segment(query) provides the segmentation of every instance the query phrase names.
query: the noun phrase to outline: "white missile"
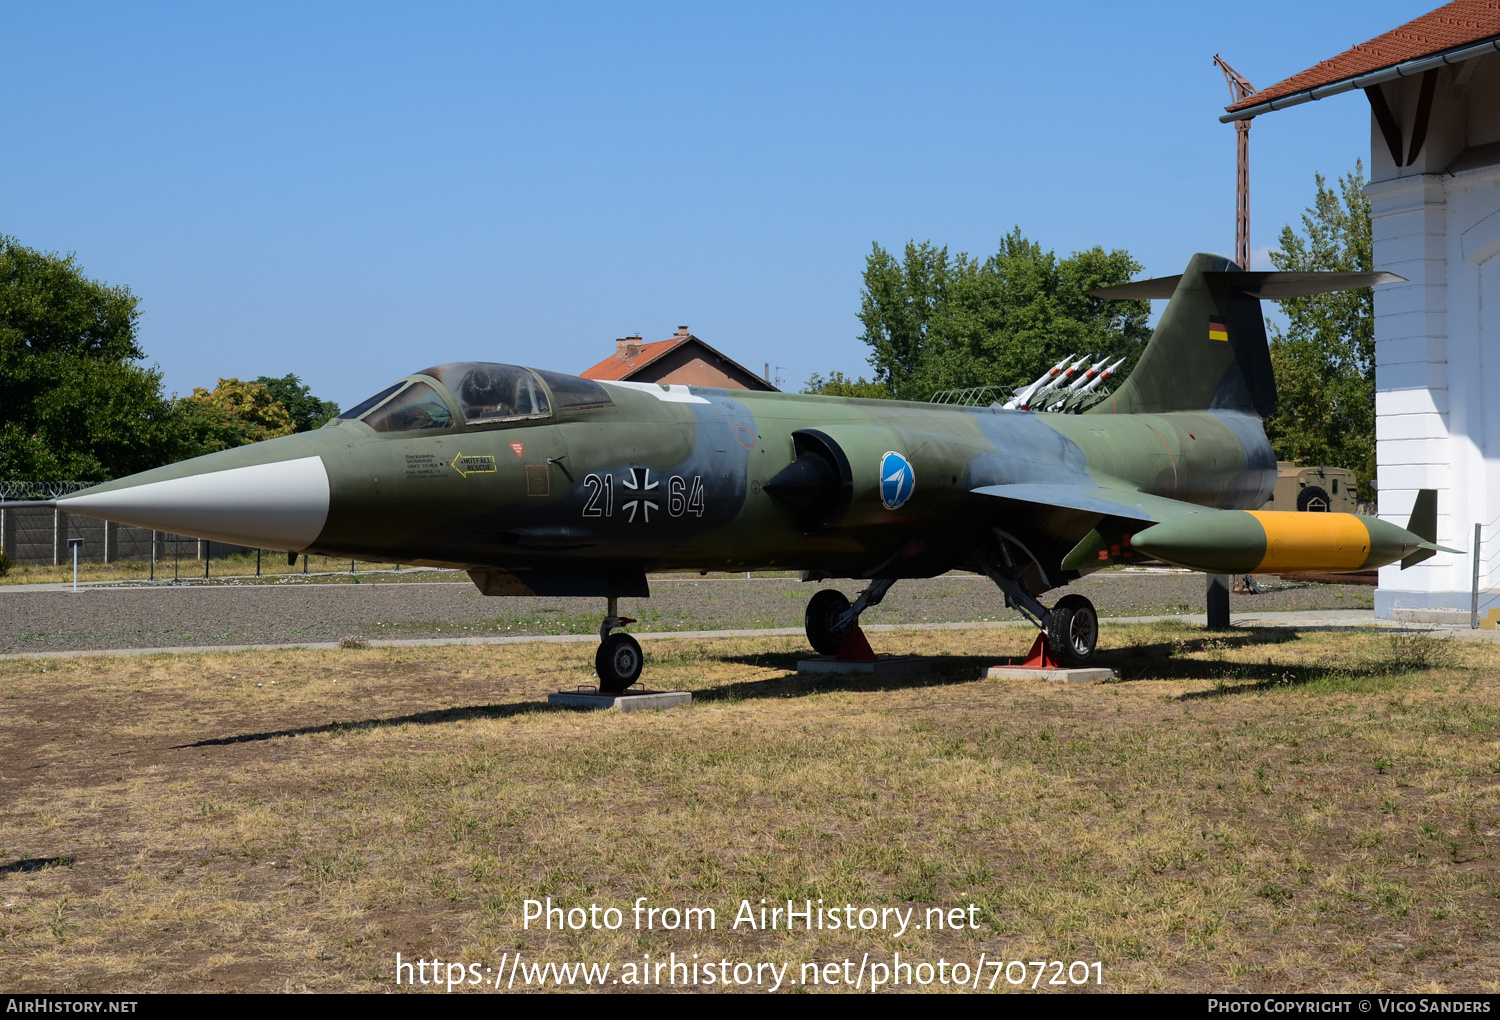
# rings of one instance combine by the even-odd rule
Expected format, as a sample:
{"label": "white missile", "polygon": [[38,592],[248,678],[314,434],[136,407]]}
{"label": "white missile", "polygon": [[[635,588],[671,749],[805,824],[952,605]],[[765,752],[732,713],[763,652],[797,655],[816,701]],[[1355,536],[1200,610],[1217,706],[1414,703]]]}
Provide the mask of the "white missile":
{"label": "white missile", "polygon": [[1113,373],[1126,358],[1122,357],[1105,369],[1080,392],[1090,392],[1096,388],[1112,375]]}
{"label": "white missile", "polygon": [[1070,365],[1037,392],[1019,404],[1024,408],[1034,405],[1052,393],[1064,390],[1064,386],[1077,371],[1089,361],[1091,356],[1086,355]]}
{"label": "white missile", "polygon": [[1125,359],[1121,358],[1107,368],[1099,369],[1108,361],[1107,357],[1097,363],[1064,392],[1063,399],[1048,407],[1049,411],[1063,411],[1076,406],[1083,396],[1096,390]]}
{"label": "white missile", "polygon": [[1101,369],[1108,361],[1107,356],[1094,364],[1085,372],[1076,379],[1069,388],[1069,392],[1076,392],[1085,384],[1096,378]]}
{"label": "white missile", "polygon": [[1030,385],[1017,388],[1012,399],[1004,404],[1003,408],[1012,409],[1022,406],[1044,386],[1060,373],[1073,357],[1071,353],[1056,364]]}

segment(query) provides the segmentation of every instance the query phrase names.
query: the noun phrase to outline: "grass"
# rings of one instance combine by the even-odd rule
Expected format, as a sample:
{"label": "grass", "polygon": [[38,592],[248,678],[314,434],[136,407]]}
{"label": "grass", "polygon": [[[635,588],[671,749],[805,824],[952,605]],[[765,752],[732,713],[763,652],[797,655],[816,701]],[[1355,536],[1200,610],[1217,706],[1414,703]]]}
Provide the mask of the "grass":
{"label": "grass", "polygon": [[[543,644],[3,661],[0,665],[0,985],[19,991],[390,990],[396,953],[491,966],[518,949],[534,960],[621,961],[671,953],[783,962],[903,958],[1101,960],[1105,987],[1116,990],[1496,991],[1500,881],[1494,850],[1500,834],[1500,652],[1490,646],[1371,631],[1241,631],[1215,636],[1183,625],[1104,625],[1120,682],[1090,687],[974,680],[983,666],[1027,646],[1023,630],[871,634],[876,649],[935,655],[935,674],[901,681],[797,678],[801,642],[775,638],[647,643],[651,685],[694,690],[694,706],[662,713],[578,713],[545,708],[545,693],[592,680],[592,645]],[[849,933],[727,930],[740,899],[927,908],[977,905],[978,930]],[[522,901],[549,897],[562,904],[714,906],[718,932],[524,931]]]}

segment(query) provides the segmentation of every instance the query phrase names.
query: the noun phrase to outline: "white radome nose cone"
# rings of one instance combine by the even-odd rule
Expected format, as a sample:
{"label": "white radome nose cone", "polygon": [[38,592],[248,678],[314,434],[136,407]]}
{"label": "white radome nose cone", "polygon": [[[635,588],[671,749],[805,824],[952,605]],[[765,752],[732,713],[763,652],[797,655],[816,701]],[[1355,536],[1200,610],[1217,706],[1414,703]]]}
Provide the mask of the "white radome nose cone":
{"label": "white radome nose cone", "polygon": [[58,509],[144,528],[251,547],[301,551],[313,543],[326,523],[330,501],[330,482],[320,457],[311,457],[229,469],[58,499]]}

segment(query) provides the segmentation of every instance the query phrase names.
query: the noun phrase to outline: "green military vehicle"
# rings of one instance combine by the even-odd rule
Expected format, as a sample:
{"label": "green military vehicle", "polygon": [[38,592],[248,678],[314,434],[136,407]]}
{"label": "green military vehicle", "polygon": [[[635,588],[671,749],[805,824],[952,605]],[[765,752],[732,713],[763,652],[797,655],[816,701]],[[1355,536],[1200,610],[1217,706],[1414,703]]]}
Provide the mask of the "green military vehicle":
{"label": "green military vehicle", "polygon": [[1355,513],[1358,506],[1356,477],[1352,471],[1343,468],[1319,466],[1304,466],[1292,462],[1278,461],[1275,487],[1263,510]]}

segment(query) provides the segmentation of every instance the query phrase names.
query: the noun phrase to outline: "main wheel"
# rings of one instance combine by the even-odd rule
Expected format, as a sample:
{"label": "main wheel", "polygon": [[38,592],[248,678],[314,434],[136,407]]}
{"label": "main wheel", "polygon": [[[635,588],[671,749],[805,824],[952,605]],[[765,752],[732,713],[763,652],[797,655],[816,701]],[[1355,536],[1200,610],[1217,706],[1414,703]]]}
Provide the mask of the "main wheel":
{"label": "main wheel", "polygon": [[625,633],[613,633],[604,640],[597,651],[595,663],[602,692],[620,694],[637,681],[642,671],[643,657],[640,645],[633,637]]}
{"label": "main wheel", "polygon": [[817,592],[810,600],[805,610],[805,631],[810,644],[820,655],[836,655],[848,631],[848,625],[838,627],[839,618],[850,608],[850,603],[843,593],[835,589],[826,589]]}
{"label": "main wheel", "polygon": [[1296,500],[1296,510],[1306,512],[1330,512],[1331,502],[1328,492],[1320,486],[1310,484],[1299,491]]}
{"label": "main wheel", "polygon": [[1051,625],[1048,629],[1048,642],[1053,658],[1067,666],[1084,666],[1095,652],[1099,633],[1098,617],[1094,605],[1086,598],[1077,594],[1068,594],[1058,601],[1051,611]]}

